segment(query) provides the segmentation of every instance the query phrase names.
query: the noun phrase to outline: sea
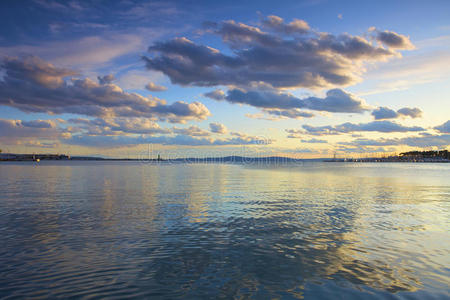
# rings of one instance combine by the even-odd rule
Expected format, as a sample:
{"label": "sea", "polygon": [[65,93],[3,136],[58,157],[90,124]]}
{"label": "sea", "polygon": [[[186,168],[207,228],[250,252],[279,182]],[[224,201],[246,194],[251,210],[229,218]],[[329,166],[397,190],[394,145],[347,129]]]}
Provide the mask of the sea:
{"label": "sea", "polygon": [[450,163],[357,163],[303,161],[292,163],[180,163],[132,161],[42,161],[37,162],[0,162],[0,299],[40,299],[44,298],[107,299],[145,298],[150,299],[450,299]]}

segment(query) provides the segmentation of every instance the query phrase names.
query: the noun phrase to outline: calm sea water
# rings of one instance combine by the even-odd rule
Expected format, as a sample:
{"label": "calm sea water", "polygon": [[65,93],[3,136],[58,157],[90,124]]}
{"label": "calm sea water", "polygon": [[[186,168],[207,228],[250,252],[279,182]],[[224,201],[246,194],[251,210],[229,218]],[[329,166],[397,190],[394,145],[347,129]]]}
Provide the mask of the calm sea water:
{"label": "calm sea water", "polygon": [[450,164],[352,163],[307,163],[299,165],[155,164],[131,162],[44,162],[38,163],[0,163],[0,298],[53,298],[57,297],[98,298],[152,297],[166,299],[182,298],[327,299],[377,298],[444,299],[450,298]]}

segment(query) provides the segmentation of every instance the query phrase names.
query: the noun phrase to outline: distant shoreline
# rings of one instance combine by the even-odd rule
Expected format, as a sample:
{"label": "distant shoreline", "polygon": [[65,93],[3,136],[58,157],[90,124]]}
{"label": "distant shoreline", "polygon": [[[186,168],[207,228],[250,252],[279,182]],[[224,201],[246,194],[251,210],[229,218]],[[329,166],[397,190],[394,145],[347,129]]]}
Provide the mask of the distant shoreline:
{"label": "distant shoreline", "polygon": [[438,157],[405,157],[397,156],[381,158],[364,158],[360,159],[350,158],[341,158],[297,159],[293,158],[276,156],[260,157],[227,156],[223,157],[217,157],[197,158],[193,157],[168,159],[144,158],[109,158],[82,156],[77,156],[71,157],[64,155],[55,155],[41,154],[37,155],[21,154],[16,154],[9,157],[2,155],[0,162],[18,162],[63,161],[124,161],[148,163],[229,163],[235,163],[239,164],[246,163],[267,163],[276,164],[287,163],[291,164],[316,161],[321,162],[355,163],[396,163],[400,162],[405,163],[450,163],[449,159]]}
{"label": "distant shoreline", "polygon": [[45,160],[84,161],[129,161],[152,162],[177,162],[200,163],[210,162],[225,163],[297,163],[307,161],[340,162],[366,162],[370,163],[383,162],[403,162],[418,163],[422,162],[431,163],[446,163],[450,162],[450,154],[448,150],[441,150],[439,151],[413,151],[401,153],[398,155],[383,157],[349,158],[331,158],[307,159],[293,158],[281,156],[250,157],[240,156],[208,157],[201,158],[189,157],[183,158],[163,159],[159,154],[157,158],[108,158],[89,156],[71,156],[63,154],[16,154],[10,153],[0,154],[0,161],[35,161],[37,162]]}

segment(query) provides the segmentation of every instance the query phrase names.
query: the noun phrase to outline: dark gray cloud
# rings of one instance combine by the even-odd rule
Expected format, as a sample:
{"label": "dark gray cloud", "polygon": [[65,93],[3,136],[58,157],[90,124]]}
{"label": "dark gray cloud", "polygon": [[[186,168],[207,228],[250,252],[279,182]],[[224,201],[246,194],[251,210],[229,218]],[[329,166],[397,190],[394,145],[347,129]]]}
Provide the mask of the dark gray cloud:
{"label": "dark gray cloud", "polygon": [[229,89],[225,98],[226,101],[237,104],[245,104],[256,107],[263,108],[276,108],[281,109],[300,108],[304,108],[305,106],[304,102],[300,99],[290,94],[280,93],[273,91],[248,91],[240,89]]}
{"label": "dark gray cloud", "polygon": [[363,100],[352,94],[347,92],[340,89],[332,89],[327,92],[325,98],[311,97],[302,100],[305,102],[305,107],[312,110],[333,112],[352,113],[361,113],[369,109],[368,105]]}
{"label": "dark gray cloud", "polygon": [[32,120],[30,121],[21,121],[21,125],[26,126],[24,127],[42,128],[52,128],[56,127],[56,123],[55,121],[47,120]]}
{"label": "dark gray cloud", "polygon": [[399,49],[414,49],[414,45],[410,41],[409,37],[390,31],[378,31],[376,37],[377,40],[387,46],[392,48]]}
{"label": "dark gray cloud", "polygon": [[0,105],[6,105],[28,112],[42,112],[55,114],[70,113],[101,117],[110,116],[141,117],[164,120],[177,123],[181,123],[190,120],[202,120],[207,118],[210,114],[209,110],[200,102],[187,103],[180,101],[167,105],[166,101],[152,96],[145,97],[138,94],[125,92],[119,86],[112,84],[100,84],[87,78],[82,79],[72,78],[78,74],[74,71],[55,67],[36,57],[27,57],[23,59],[13,58],[5,58],[2,62],[0,68],[4,71],[4,75],[0,82]]}
{"label": "dark gray cloud", "polygon": [[108,84],[112,83],[115,79],[114,75],[110,74],[103,76],[98,76],[97,78],[100,84]]}
{"label": "dark gray cloud", "polygon": [[226,126],[220,123],[211,123],[209,124],[210,128],[210,131],[213,133],[223,134],[227,133],[227,129]]}
{"label": "dark gray cloud", "polygon": [[344,133],[361,132],[382,132],[386,133],[395,132],[411,132],[424,131],[425,129],[421,127],[415,126],[410,127],[399,124],[394,122],[388,121],[375,121],[367,123],[361,123],[357,124],[349,122],[337,125],[331,126],[317,126],[303,125],[303,130],[290,129],[285,131],[291,134],[327,135],[335,135]]}
{"label": "dark gray cloud", "polygon": [[144,87],[147,89],[147,90],[157,92],[162,91],[166,91],[167,89],[167,87],[155,84],[156,83],[150,82]]}
{"label": "dark gray cloud", "polygon": [[36,57],[28,56],[22,60],[15,58],[4,57],[0,62],[0,70],[4,71],[3,81],[0,82],[3,90],[9,87],[4,84],[16,84],[16,88],[22,84],[24,89],[28,87],[28,86],[35,85],[45,88],[55,88],[62,85],[65,77],[74,76],[79,75],[76,71],[64,68],[56,68],[51,64],[44,61]]}
{"label": "dark gray cloud", "polygon": [[400,116],[408,116],[412,118],[420,118],[422,115],[422,111],[418,108],[412,108],[404,107],[406,108],[402,108],[397,111]]}
{"label": "dark gray cloud", "polygon": [[373,115],[376,120],[385,119],[393,119],[398,117],[398,116],[397,112],[387,107],[379,107],[375,109],[374,109],[371,114]]}
{"label": "dark gray cloud", "polygon": [[399,109],[397,112],[387,107],[379,107],[374,110],[373,110],[371,114],[373,115],[376,120],[387,119],[392,119],[400,117],[404,117],[408,116],[412,118],[420,118],[422,115],[422,111],[418,108],[409,108],[407,107]]}
{"label": "dark gray cloud", "polygon": [[446,122],[441,125],[434,127],[434,129],[435,129],[442,133],[450,133],[450,120]]}
{"label": "dark gray cloud", "polygon": [[375,45],[363,37],[346,34],[336,35],[325,33],[302,35],[296,34],[302,31],[308,31],[308,25],[299,19],[290,23],[286,23],[272,15],[262,23],[271,30],[284,33],[279,35],[263,31],[257,27],[231,21],[227,21],[219,23],[209,23],[210,30],[221,37],[223,42],[230,46],[232,55],[225,54],[216,49],[203,45],[197,44],[185,38],[176,38],[172,40],[156,43],[149,48],[150,55],[144,58],[148,69],[160,71],[167,75],[173,83],[184,85],[207,86],[230,85],[242,87],[248,87],[255,83],[262,83],[275,88],[285,88],[302,87],[307,88],[340,86],[347,85],[357,82],[362,71],[361,64],[368,61],[382,61],[398,55],[395,49],[388,48]]}
{"label": "dark gray cloud", "polygon": [[[241,89],[229,89],[223,99],[231,103],[246,104],[259,108],[268,109],[269,113],[276,115],[282,115],[288,117],[292,117],[296,118],[301,116],[301,112],[294,110],[290,115],[289,110],[302,108],[311,110],[322,111],[348,113],[361,113],[369,109],[369,106],[361,99],[352,94],[339,89],[335,89],[329,90],[324,98],[314,97],[309,97],[301,99],[291,94],[284,93],[273,90],[254,90],[248,91]],[[216,95],[222,95],[216,91],[214,91],[213,99],[217,99]],[[305,113],[302,117],[311,117],[311,114]],[[282,112],[276,110],[276,109],[284,111]]]}

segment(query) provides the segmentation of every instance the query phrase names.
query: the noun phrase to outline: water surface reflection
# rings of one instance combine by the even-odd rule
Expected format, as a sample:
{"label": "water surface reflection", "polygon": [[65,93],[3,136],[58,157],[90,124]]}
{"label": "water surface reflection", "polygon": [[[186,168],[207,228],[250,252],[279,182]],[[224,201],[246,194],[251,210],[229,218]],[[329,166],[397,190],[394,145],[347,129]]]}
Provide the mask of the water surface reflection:
{"label": "water surface reflection", "polygon": [[319,298],[336,296],[337,291],[342,298],[378,297],[448,297],[450,247],[448,243],[450,184],[445,180],[450,170],[447,165],[407,164],[307,164],[300,166],[246,166],[218,164],[204,165],[177,165],[100,162],[45,162],[37,166],[29,163],[0,164],[0,230],[4,245],[0,250],[0,296],[37,297],[80,297],[90,295],[105,297],[157,296],[163,298],[230,298]]}

